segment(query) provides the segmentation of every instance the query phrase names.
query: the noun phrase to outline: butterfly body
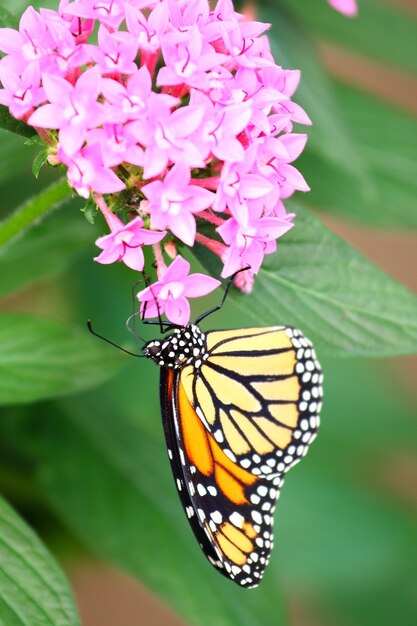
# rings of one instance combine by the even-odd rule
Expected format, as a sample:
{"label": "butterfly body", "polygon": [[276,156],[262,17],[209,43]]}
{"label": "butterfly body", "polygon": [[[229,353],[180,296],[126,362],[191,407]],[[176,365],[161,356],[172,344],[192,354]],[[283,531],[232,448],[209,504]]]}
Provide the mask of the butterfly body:
{"label": "butterfly body", "polygon": [[176,329],[166,339],[147,342],[143,353],[161,367],[160,392],[162,415],[171,466],[181,500],[193,532],[209,561],[224,575],[244,587],[257,587],[268,563],[273,545],[273,513],[286,472],[304,456],[317,433],[322,395],[322,374],[311,343],[298,330],[287,327],[275,327],[203,332],[196,324]]}

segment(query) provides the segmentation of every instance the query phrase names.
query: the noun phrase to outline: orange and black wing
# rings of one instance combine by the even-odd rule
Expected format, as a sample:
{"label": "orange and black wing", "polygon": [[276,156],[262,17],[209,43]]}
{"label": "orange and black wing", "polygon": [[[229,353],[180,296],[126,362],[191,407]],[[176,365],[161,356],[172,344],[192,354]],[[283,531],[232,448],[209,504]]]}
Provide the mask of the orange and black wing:
{"label": "orange and black wing", "polygon": [[243,468],[258,476],[266,476],[284,473],[304,456],[317,433],[322,397],[322,373],[311,342],[296,329],[287,327],[270,327],[207,332],[207,356],[196,377],[193,366],[182,369],[181,379],[188,398],[201,420],[228,457]]}
{"label": "orange and black wing", "polygon": [[286,470],[304,455],[317,430],[319,405],[321,398],[321,373],[310,344],[297,330],[281,328],[275,328],[216,331],[207,334],[208,356],[199,370],[190,365],[181,370],[161,370],[161,401],[164,425],[171,465],[182,502],[192,528],[209,561],[226,576],[245,587],[258,586],[269,559],[273,540],[273,513]]}
{"label": "orange and black wing", "polygon": [[[224,453],[218,444],[204,426],[189,401],[182,385],[180,370],[161,369],[161,402],[164,427],[171,466],[180,498],[192,529],[201,547],[211,564],[227,577],[245,587],[254,587],[258,585],[268,562],[272,546],[272,514],[281,482],[280,476],[266,482],[233,463]],[[268,512],[264,507],[262,514],[259,506],[254,506],[254,502],[268,505]]]}

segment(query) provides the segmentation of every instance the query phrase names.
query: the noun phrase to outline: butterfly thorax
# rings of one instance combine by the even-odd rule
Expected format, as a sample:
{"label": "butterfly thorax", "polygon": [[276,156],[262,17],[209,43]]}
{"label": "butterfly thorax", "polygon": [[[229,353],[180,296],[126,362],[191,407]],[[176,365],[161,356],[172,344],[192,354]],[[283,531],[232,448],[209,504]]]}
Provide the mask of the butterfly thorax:
{"label": "butterfly thorax", "polygon": [[166,367],[176,369],[185,367],[187,365],[192,364],[197,370],[200,366],[208,357],[206,345],[206,336],[197,325],[192,324],[185,327],[177,328],[168,336],[162,340],[152,340],[146,343],[143,349],[144,355],[152,360],[162,367]]}

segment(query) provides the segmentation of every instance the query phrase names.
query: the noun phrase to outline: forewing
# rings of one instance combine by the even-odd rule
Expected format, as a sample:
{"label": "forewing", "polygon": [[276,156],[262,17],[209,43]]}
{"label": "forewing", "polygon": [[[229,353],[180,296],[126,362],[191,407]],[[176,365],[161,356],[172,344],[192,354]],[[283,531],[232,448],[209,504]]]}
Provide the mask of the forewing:
{"label": "forewing", "polygon": [[322,373],[311,342],[297,329],[286,327],[271,327],[208,332],[206,336],[208,356],[195,377],[192,366],[184,368],[181,378],[189,400],[202,422],[223,450],[227,457],[256,476],[267,478],[278,474],[282,475],[305,455],[317,432],[322,398]]}

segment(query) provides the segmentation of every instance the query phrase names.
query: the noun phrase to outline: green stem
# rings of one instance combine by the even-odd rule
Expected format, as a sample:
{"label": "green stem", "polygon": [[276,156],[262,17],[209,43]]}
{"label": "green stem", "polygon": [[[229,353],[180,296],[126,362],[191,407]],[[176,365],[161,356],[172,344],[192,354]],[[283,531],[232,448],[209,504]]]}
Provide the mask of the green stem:
{"label": "green stem", "polygon": [[72,191],[69,187],[65,179],[61,179],[56,182],[45,189],[35,197],[27,201],[19,207],[10,215],[0,223],[0,247],[24,231],[29,227],[39,220],[48,212],[60,205],[71,197]]}

